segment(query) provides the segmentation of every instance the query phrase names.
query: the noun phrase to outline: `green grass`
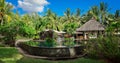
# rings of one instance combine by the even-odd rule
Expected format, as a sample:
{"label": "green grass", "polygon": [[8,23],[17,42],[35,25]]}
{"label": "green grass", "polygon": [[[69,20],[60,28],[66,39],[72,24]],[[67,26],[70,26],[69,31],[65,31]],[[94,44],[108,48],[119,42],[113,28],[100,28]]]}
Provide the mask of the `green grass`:
{"label": "green grass", "polygon": [[22,58],[22,55],[19,54],[16,48],[10,47],[0,47],[0,61],[3,61],[0,63],[4,62],[2,63],[16,63],[16,61]]}
{"label": "green grass", "polygon": [[25,57],[20,54],[19,53],[17,49],[12,47],[0,47],[0,63],[105,63],[103,61],[91,59],[81,58],[69,60],[64,60],[54,61],[39,59],[37,59]]}
{"label": "green grass", "polygon": [[48,60],[36,59],[24,57],[25,58],[21,58],[23,59],[17,61],[17,63],[105,63],[103,61],[90,59],[81,58],[69,60],[64,60],[52,61]]}

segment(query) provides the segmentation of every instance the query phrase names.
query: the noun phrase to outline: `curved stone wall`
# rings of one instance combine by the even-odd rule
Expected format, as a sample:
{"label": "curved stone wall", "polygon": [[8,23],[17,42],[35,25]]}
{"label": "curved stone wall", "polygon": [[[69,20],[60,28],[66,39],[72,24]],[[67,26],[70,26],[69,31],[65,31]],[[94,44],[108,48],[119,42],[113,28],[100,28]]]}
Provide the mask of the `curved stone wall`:
{"label": "curved stone wall", "polygon": [[28,54],[38,56],[46,57],[50,57],[63,58],[71,58],[78,57],[83,54],[82,52],[84,47],[82,46],[66,47],[58,47],[60,48],[56,47],[57,48],[53,47],[55,48],[41,47],[33,47],[25,44],[21,42],[16,45],[22,49],[22,50]]}

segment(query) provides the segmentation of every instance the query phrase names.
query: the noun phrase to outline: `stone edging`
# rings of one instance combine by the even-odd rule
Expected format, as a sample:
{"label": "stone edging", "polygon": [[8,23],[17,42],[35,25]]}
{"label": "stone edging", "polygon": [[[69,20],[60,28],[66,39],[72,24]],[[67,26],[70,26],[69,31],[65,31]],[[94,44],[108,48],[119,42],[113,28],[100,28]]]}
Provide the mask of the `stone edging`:
{"label": "stone edging", "polygon": [[[72,55],[70,52],[70,57],[52,57],[42,56],[38,56],[30,54],[22,49],[23,48],[19,47],[19,43],[20,43],[32,40],[32,39],[29,40],[19,40],[16,42],[16,46],[20,53],[24,55],[25,56],[33,58],[37,58],[48,59],[54,59],[52,60],[59,59],[69,59],[81,57],[85,55],[86,54],[76,55],[74,57],[74,53],[72,57]],[[74,49],[73,49],[68,49],[71,50],[73,53]]]}

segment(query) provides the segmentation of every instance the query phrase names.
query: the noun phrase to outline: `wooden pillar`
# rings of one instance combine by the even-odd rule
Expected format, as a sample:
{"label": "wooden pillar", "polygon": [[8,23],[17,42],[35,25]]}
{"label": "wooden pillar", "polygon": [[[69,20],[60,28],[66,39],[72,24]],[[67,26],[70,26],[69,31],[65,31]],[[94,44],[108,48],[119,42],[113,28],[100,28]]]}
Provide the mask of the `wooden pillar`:
{"label": "wooden pillar", "polygon": [[83,31],[83,41],[85,39],[84,35],[85,35]]}
{"label": "wooden pillar", "polygon": [[85,41],[87,38],[87,36],[85,32],[84,35]]}
{"label": "wooden pillar", "polygon": [[76,31],[76,38],[75,40],[77,45],[78,40],[77,39],[78,39],[78,35]]}

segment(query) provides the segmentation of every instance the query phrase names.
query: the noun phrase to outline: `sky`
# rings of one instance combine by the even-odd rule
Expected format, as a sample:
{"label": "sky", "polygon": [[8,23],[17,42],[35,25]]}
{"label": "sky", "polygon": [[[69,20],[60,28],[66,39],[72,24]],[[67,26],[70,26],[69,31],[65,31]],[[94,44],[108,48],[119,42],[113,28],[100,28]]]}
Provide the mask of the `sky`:
{"label": "sky", "polygon": [[108,8],[110,9],[109,12],[114,13],[116,9],[117,10],[120,10],[120,0],[6,0],[6,2],[11,3],[14,7],[13,12],[16,12],[16,10],[22,15],[28,13],[37,12],[42,15],[43,13],[44,15],[48,8],[49,9],[50,9],[58,15],[64,15],[65,10],[68,8],[70,8],[71,12],[75,12],[77,8],[80,8],[81,9],[81,13],[83,14],[89,10],[91,6],[97,5],[98,7],[100,2],[104,2],[108,4]]}

